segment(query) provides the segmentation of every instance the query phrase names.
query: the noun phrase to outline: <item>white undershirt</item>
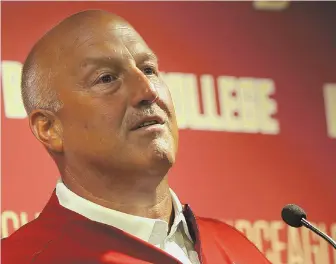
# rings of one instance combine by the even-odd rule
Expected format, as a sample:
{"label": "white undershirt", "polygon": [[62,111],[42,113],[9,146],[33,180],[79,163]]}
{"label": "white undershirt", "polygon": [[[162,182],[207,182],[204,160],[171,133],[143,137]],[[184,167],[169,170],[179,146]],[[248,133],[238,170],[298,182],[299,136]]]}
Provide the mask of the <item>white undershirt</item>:
{"label": "white undershirt", "polygon": [[200,264],[197,252],[195,251],[193,242],[191,238],[183,212],[182,206],[176,194],[171,189],[174,210],[175,214],[175,218],[169,234],[167,234],[169,229],[168,223],[162,220],[146,218],[127,214],[98,205],[81,197],[74,193],[65,186],[63,182],[59,181],[56,186],[56,192],[60,205],[70,210],[82,215],[91,220],[112,226],[139,238],[165,251],[185,264]]}

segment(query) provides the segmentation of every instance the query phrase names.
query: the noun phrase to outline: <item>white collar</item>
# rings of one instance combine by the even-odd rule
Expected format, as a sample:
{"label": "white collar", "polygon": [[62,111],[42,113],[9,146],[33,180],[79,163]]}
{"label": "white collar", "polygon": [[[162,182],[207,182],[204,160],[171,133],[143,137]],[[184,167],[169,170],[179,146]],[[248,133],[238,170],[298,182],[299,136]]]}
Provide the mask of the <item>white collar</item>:
{"label": "white collar", "polygon": [[56,192],[60,205],[89,219],[94,221],[112,226],[122,230],[141,239],[154,245],[160,245],[168,237],[171,237],[177,230],[180,223],[182,223],[182,227],[184,232],[191,241],[192,241],[185,218],[183,214],[183,207],[175,193],[170,189],[175,214],[175,218],[170,232],[167,237],[168,228],[168,223],[159,219],[153,219],[127,214],[101,206],[79,196],[67,188],[63,182],[59,181],[56,186]]}

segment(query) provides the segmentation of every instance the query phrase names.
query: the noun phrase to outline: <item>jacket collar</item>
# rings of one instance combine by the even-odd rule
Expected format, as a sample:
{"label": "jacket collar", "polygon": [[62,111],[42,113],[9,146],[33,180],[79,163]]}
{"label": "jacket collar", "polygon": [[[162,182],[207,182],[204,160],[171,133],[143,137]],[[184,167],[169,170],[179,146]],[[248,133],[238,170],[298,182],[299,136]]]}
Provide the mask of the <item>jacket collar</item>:
{"label": "jacket collar", "polygon": [[185,204],[183,209],[183,213],[185,217],[187,223],[188,229],[195,246],[195,250],[196,250],[201,261],[201,244],[199,230],[197,223],[196,218],[191,209],[189,205],[190,204]]}
{"label": "jacket collar", "polygon": [[[60,205],[56,194],[56,190],[54,190],[47,204],[41,213],[39,217],[43,219],[48,219],[48,221],[57,221],[58,225],[66,224],[71,221],[92,221],[87,218],[77,213],[67,209]],[[193,241],[197,252],[202,264],[202,259],[201,244],[199,230],[197,222],[197,219],[191,209],[189,204],[183,204],[183,214],[185,218],[190,235]]]}
{"label": "jacket collar", "polygon": [[173,206],[175,215],[173,223],[169,234],[167,234],[169,227],[167,222],[159,219],[154,219],[136,216],[124,213],[101,206],[85,199],[68,189],[62,181],[59,181],[56,186],[56,194],[60,205],[91,220],[111,226],[115,227],[139,238],[154,245],[158,245],[162,243],[167,236],[167,235],[172,236],[181,226],[180,230],[186,234],[188,238],[192,241],[183,212],[183,207],[175,193],[171,189],[170,191],[172,198]]}

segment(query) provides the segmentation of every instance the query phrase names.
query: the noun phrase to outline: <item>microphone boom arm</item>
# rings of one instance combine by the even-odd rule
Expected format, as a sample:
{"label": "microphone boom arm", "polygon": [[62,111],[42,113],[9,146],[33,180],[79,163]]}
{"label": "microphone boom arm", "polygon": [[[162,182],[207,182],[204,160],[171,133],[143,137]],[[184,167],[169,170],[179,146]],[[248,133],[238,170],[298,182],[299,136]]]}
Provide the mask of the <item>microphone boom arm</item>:
{"label": "microphone boom arm", "polygon": [[336,250],[336,242],[330,237],[326,234],[322,232],[311,224],[311,223],[304,218],[302,218],[301,221],[302,224],[309,229],[313,231],[313,232],[329,242]]}

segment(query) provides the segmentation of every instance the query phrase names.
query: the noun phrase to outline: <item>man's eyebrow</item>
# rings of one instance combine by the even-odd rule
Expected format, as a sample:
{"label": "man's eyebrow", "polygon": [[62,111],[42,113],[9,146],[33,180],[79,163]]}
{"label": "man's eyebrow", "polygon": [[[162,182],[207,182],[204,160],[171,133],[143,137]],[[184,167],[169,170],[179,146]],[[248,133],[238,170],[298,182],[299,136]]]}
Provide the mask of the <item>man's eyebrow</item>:
{"label": "man's eyebrow", "polygon": [[141,52],[143,53],[138,53],[136,56],[136,61],[139,62],[147,61],[148,60],[153,61],[157,63],[158,63],[158,58],[154,52]]}

